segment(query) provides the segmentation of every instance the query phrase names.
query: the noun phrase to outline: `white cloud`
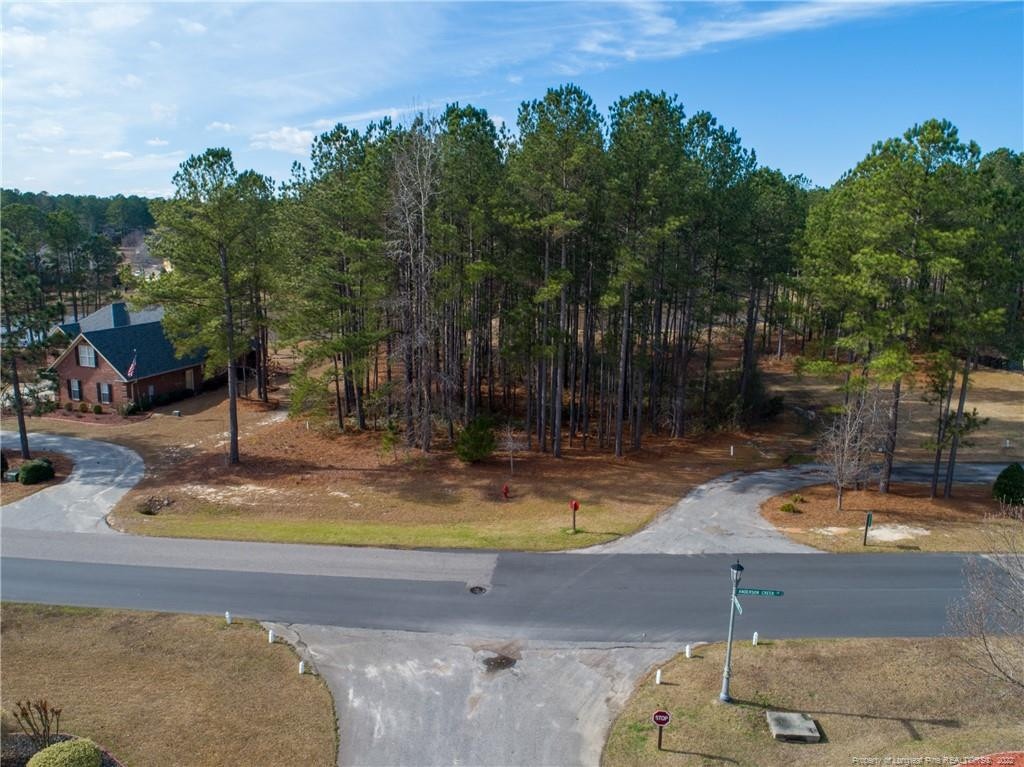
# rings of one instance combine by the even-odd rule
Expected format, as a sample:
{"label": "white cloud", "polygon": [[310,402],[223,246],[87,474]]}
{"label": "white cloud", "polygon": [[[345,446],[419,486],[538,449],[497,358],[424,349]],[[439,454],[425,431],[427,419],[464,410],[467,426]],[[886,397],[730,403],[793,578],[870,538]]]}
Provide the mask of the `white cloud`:
{"label": "white cloud", "polygon": [[101,156],[102,159],[107,160],[131,159],[133,155],[129,152],[121,150],[117,150],[115,151],[110,151],[104,152]]}
{"label": "white cloud", "polygon": [[300,155],[308,155],[314,136],[313,131],[298,128],[291,126],[284,126],[278,129],[252,135],[250,147],[260,149],[268,149]]}
{"label": "white cloud", "polygon": [[516,74],[509,74],[505,77],[508,83],[516,85],[522,83],[523,79],[522,75]]}
{"label": "white cloud", "polygon": [[134,74],[128,74],[118,78],[118,83],[123,87],[132,89],[141,87],[144,81],[138,76]]}
{"label": "white cloud", "polygon": [[207,27],[201,23],[190,19],[178,19],[178,24],[182,31],[189,35],[193,35],[196,36],[205,34],[207,30]]}
{"label": "white cloud", "polygon": [[147,145],[156,147],[168,145],[168,141],[158,137],[154,137],[145,141]]}
{"label": "white cloud", "polygon": [[219,121],[213,121],[205,126],[205,131],[216,131],[231,132],[234,127],[231,123]]}
{"label": "white cloud", "polygon": [[177,119],[178,108],[176,104],[168,104],[155,102],[150,105],[150,112],[154,121],[159,122],[165,122],[172,123]]}
{"label": "white cloud", "polygon": [[73,156],[89,156],[95,154],[95,150],[73,147],[67,149],[67,154]]}
{"label": "white cloud", "polygon": [[94,30],[119,30],[134,27],[143,21],[149,15],[149,10],[144,4],[102,4],[89,11],[87,15],[87,22]]}

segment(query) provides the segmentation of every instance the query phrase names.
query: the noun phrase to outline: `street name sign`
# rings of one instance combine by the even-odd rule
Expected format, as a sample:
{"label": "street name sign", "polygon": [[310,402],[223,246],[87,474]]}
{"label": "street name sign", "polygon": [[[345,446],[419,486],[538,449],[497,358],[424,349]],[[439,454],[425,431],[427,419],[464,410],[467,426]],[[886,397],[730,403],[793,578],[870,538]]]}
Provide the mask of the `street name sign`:
{"label": "street name sign", "polygon": [[737,597],[733,596],[732,600],[736,610],[741,616],[743,612],[742,607]]}
{"label": "street name sign", "polygon": [[739,595],[770,597],[779,597],[783,596],[784,592],[780,590],[768,589],[738,588],[736,592]]}

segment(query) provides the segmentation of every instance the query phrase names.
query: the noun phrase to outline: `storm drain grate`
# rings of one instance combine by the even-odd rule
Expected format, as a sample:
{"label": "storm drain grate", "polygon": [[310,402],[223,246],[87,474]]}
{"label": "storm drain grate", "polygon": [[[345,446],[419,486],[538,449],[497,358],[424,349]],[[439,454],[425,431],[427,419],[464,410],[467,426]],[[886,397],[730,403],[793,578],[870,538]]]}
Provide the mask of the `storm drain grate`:
{"label": "storm drain grate", "polygon": [[476,595],[480,595],[486,593],[487,588],[483,586],[476,585],[469,588],[470,593]]}

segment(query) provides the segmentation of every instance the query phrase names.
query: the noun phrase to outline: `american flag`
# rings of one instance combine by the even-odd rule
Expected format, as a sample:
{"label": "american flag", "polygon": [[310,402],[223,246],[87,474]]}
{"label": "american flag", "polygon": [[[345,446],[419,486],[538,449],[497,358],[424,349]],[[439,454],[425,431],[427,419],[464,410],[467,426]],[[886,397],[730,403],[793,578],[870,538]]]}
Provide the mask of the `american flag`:
{"label": "american flag", "polygon": [[133,358],[126,372],[126,377],[131,379],[134,375],[136,370],[137,362],[137,352],[133,349]]}

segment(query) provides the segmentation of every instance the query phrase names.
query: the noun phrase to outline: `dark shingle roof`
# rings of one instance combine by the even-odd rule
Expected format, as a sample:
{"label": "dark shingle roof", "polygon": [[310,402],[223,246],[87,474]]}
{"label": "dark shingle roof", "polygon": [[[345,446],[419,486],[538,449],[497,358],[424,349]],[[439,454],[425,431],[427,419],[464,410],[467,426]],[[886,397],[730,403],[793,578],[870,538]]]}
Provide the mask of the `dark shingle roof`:
{"label": "dark shingle roof", "polygon": [[162,307],[149,307],[137,312],[129,312],[124,302],[113,302],[74,322],[60,324],[56,327],[69,337],[74,338],[81,332],[95,331],[127,326],[159,322],[163,319],[164,312]]}
{"label": "dark shingle roof", "polygon": [[205,360],[205,352],[201,351],[184,357],[178,357],[171,342],[166,336],[161,322],[150,322],[143,324],[134,324],[91,331],[83,331],[84,338],[125,378],[133,358],[137,356],[136,370],[130,381],[201,363]]}

